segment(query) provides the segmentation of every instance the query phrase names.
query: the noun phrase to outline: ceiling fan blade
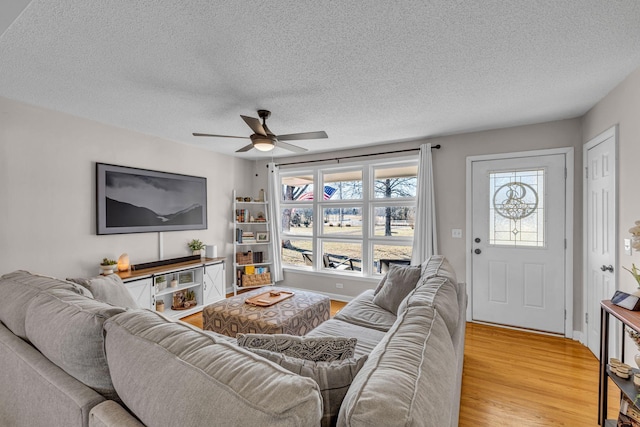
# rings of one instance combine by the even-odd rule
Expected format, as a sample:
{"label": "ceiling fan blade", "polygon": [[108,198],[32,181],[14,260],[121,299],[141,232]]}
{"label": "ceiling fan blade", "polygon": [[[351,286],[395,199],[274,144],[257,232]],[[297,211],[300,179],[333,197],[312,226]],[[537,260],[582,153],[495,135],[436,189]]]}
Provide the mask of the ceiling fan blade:
{"label": "ceiling fan blade", "polygon": [[199,137],[215,137],[230,138],[249,139],[251,138],[247,137],[236,136],[222,135],[212,134],[198,133],[194,133],[191,135]]}
{"label": "ceiling fan blade", "polygon": [[294,152],[299,153],[303,153],[309,151],[305,148],[301,147],[283,142],[282,141],[278,141],[275,146]]}
{"label": "ceiling fan blade", "polygon": [[255,118],[241,115],[241,117],[254,132],[256,134],[267,136],[267,133],[260,122],[260,120]]}
{"label": "ceiling fan blade", "polygon": [[283,135],[277,135],[277,139],[281,141],[284,140],[299,140],[316,139],[329,138],[325,131],[316,131],[318,132],[313,132],[299,133]]}
{"label": "ceiling fan blade", "polygon": [[238,152],[246,152],[254,148],[252,143],[248,145],[243,147],[235,151]]}

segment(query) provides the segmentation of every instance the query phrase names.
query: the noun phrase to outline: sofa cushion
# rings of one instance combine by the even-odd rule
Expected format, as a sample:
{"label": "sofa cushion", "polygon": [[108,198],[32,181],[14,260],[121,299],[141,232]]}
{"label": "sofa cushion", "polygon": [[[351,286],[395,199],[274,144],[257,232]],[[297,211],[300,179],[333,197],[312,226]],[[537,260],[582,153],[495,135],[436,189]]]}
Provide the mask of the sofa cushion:
{"label": "sofa cushion", "polygon": [[115,306],[133,309],[139,308],[139,307],[124,284],[119,276],[114,274],[103,276],[99,276],[91,278],[69,278],[66,280],[76,283],[85,287],[92,293],[95,299]]}
{"label": "sofa cushion", "polygon": [[81,295],[88,294],[82,286],[50,277],[19,270],[14,272],[3,275],[0,279],[0,321],[10,330],[16,335],[26,340],[28,339],[25,330],[25,319],[26,311],[33,298],[41,292],[56,289],[65,289],[71,292]]}
{"label": "sofa cushion", "polygon": [[237,334],[237,342],[239,346],[251,349],[260,349],[280,353],[291,357],[308,360],[316,362],[323,361],[329,362],[337,360],[343,360],[353,357],[355,347],[357,342],[357,338],[333,337],[303,337],[284,334]]}
{"label": "sofa cushion", "polygon": [[338,420],[338,426],[449,426],[451,421],[451,403],[454,399],[456,367],[457,365],[452,343],[445,323],[434,308],[426,305],[416,306],[409,305],[405,311],[401,313],[393,327],[371,353],[369,358],[352,383],[343,401]]}
{"label": "sofa cushion", "polygon": [[0,322],[0,426],[6,427],[11,426],[87,426],[90,409],[101,402],[106,401],[104,397],[69,375],[49,360],[34,347],[15,335]]}
{"label": "sofa cushion", "polygon": [[427,305],[434,306],[443,319],[451,335],[455,333],[459,321],[460,311],[460,306],[457,291],[457,286],[448,279],[444,277],[433,277],[423,283],[419,283],[417,288],[401,303],[398,309],[398,313],[404,311],[408,305]]}
{"label": "sofa cushion", "polygon": [[396,313],[401,302],[415,287],[421,273],[421,266],[404,266],[391,264],[384,284],[378,293],[373,298],[373,303],[387,310],[392,313]]}
{"label": "sofa cushion", "polygon": [[36,296],[26,310],[25,330],[28,338],[40,352],[70,375],[109,399],[117,398],[110,376],[104,349],[103,326],[104,321],[113,315],[123,312],[122,308],[116,307],[76,294],[64,289],[57,289],[43,292]]}
{"label": "sofa cushion", "polygon": [[306,337],[330,336],[335,337],[357,337],[357,343],[354,354],[354,357],[358,358],[371,352],[384,336],[385,332],[377,330],[335,319],[331,319],[322,323],[316,328],[309,332]]}
{"label": "sofa cushion", "polygon": [[352,300],[333,317],[339,320],[358,325],[379,330],[385,332],[389,330],[397,318],[396,314],[388,311],[373,303],[374,294],[374,290],[368,290],[363,292]]}
{"label": "sofa cushion", "polygon": [[318,362],[287,356],[281,353],[258,349],[253,349],[252,351],[294,373],[314,380],[319,385],[323,401],[323,416],[321,426],[326,427],[335,426],[342,401],[353,380],[368,358],[366,355],[356,359],[352,358],[328,362],[323,360]]}
{"label": "sofa cushion", "polygon": [[447,259],[441,255],[433,255],[421,265],[422,270],[421,277],[422,282],[434,277],[444,277],[450,280],[452,284],[456,284],[457,280],[455,272]]}
{"label": "sofa cushion", "polygon": [[[105,324],[106,337],[105,341],[107,357],[114,385],[121,399],[142,423],[148,426],[178,425],[186,427],[201,426],[204,420],[219,420],[223,417],[225,425],[242,426],[275,425],[284,426],[318,425],[322,417],[322,400],[319,388],[315,381],[292,373],[279,366],[228,341],[188,328],[182,324],[168,321],[154,312],[146,310],[130,310],[111,318]],[[180,407],[172,404],[172,396],[180,396]]]}

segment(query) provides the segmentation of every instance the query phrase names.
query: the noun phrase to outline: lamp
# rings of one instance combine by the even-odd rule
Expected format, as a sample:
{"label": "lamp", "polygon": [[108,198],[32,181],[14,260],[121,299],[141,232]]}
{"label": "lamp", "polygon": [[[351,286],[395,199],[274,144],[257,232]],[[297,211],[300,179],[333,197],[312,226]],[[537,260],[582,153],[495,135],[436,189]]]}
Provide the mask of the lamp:
{"label": "lamp", "polygon": [[122,272],[125,271],[129,271],[130,266],[130,262],[128,254],[124,253],[119,257],[117,265],[118,271]]}
{"label": "lamp", "polygon": [[275,148],[275,144],[274,137],[270,136],[263,136],[254,134],[251,138],[253,145],[257,150],[265,152],[273,150]]}

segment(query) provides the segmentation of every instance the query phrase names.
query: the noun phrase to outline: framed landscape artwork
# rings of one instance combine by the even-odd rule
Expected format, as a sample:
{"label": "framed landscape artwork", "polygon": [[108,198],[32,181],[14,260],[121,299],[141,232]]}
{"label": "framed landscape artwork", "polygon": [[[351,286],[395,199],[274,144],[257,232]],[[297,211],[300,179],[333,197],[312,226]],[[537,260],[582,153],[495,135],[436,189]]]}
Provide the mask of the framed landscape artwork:
{"label": "framed landscape artwork", "polygon": [[207,187],[206,178],[137,168],[98,163],[96,163],[96,202],[97,234],[114,234],[207,229]]}

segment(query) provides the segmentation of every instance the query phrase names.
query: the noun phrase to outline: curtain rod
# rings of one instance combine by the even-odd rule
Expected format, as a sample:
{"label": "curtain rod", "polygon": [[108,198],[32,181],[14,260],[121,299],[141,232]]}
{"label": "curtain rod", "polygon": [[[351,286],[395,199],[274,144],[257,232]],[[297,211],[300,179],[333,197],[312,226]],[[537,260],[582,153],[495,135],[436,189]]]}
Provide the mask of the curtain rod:
{"label": "curtain rod", "polygon": [[[277,167],[282,166],[312,163],[330,161],[335,161],[339,163],[340,160],[347,159],[365,157],[375,156],[389,154],[394,154],[398,153],[419,151],[421,148],[415,148],[411,149],[399,150],[379,153],[374,153],[358,155],[347,156],[316,160],[302,161],[298,162],[282,163],[276,164]],[[440,149],[441,145],[440,144],[430,147],[433,149]]]}

